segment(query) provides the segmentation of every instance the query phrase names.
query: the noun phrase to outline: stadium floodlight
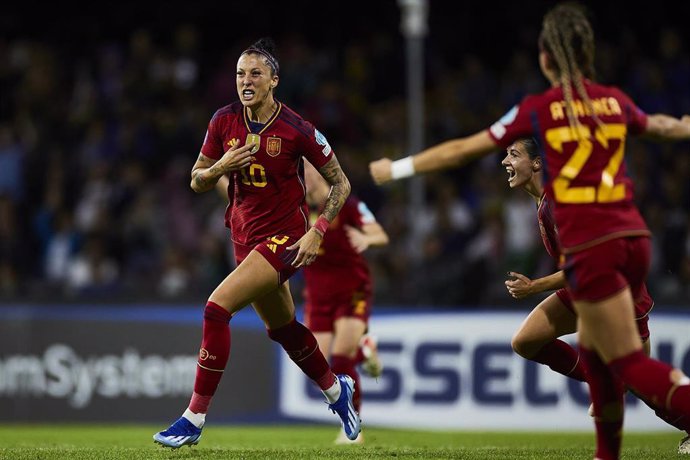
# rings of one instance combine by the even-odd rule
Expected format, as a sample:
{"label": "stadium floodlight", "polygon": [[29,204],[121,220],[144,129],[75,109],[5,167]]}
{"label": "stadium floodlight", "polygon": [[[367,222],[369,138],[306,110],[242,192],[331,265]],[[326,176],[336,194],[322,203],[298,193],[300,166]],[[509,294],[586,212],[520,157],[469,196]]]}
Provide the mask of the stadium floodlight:
{"label": "stadium floodlight", "polygon": [[[424,138],[424,38],[428,31],[428,0],[398,0],[398,4],[401,9],[401,31],[406,41],[407,120],[407,155],[418,152],[424,147]],[[408,223],[411,230],[408,245],[409,253],[414,261],[419,262],[422,256],[420,241],[422,231],[418,217],[423,209],[424,204],[424,178],[417,176],[409,181],[408,191],[410,207],[408,211]]]}
{"label": "stadium floodlight", "polygon": [[403,34],[407,37],[424,37],[428,31],[427,21],[428,13],[428,0],[398,0],[398,4],[403,11],[401,27]]}

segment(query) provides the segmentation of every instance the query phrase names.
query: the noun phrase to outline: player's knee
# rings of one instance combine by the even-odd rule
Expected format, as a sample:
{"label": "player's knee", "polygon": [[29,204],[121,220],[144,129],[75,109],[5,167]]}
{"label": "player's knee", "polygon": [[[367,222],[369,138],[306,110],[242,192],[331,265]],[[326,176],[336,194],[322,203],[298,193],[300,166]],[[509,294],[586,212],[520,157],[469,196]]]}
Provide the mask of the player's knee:
{"label": "player's knee", "polygon": [[282,325],[278,327],[271,327],[267,326],[266,331],[269,338],[275,342],[282,343],[289,340],[294,334],[300,330],[299,325],[296,321],[291,321],[286,324]]}
{"label": "player's knee", "polygon": [[690,385],[690,378],[686,375],[679,369],[673,369],[670,374],[670,380],[674,386],[686,386]]}
{"label": "player's knee", "polygon": [[536,353],[535,347],[533,341],[525,334],[519,329],[513,336],[511,340],[511,346],[514,352],[520,356],[528,359]]}

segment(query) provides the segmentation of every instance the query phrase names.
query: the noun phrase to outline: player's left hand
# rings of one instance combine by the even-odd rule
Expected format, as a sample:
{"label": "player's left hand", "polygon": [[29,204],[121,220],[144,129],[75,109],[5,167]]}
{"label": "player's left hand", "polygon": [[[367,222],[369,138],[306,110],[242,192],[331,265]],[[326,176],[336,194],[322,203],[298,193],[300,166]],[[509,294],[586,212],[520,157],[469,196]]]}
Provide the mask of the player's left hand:
{"label": "player's left hand", "polygon": [[316,259],[323,236],[313,228],[312,228],[294,244],[287,248],[289,250],[298,250],[297,255],[292,263],[293,267],[303,267],[309,265]]}
{"label": "player's left hand", "polygon": [[369,242],[367,236],[363,232],[356,228],[345,224],[344,228],[346,232],[349,241],[354,250],[358,253],[361,253],[366,250],[369,246]]}
{"label": "player's left hand", "polygon": [[524,275],[516,272],[508,272],[508,275],[516,279],[510,280],[506,280],[505,283],[507,289],[511,296],[517,299],[521,299],[526,297],[532,294],[532,280]]}
{"label": "player's left hand", "polygon": [[392,160],[387,158],[384,158],[374,161],[369,164],[369,170],[372,177],[376,184],[380,185],[392,180]]}

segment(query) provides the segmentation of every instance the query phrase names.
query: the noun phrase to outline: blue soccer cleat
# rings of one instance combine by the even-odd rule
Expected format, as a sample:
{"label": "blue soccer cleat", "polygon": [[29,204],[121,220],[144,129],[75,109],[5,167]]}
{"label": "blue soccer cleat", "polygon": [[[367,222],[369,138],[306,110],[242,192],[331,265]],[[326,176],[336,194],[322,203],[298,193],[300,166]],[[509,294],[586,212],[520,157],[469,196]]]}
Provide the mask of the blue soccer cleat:
{"label": "blue soccer cleat", "polygon": [[185,445],[189,445],[190,446],[198,444],[202,433],[202,429],[195,426],[186,417],[179,417],[167,430],[156,433],[153,437],[154,442],[160,444],[164,447],[168,447],[176,449]]}
{"label": "blue soccer cleat", "polygon": [[337,378],[341,387],[341,393],[339,399],[335,402],[328,405],[329,409],[340,417],[345,434],[349,440],[356,440],[361,430],[361,421],[358,414],[355,410],[353,404],[354,386],[354,382],[352,378],[346,375],[338,375]]}

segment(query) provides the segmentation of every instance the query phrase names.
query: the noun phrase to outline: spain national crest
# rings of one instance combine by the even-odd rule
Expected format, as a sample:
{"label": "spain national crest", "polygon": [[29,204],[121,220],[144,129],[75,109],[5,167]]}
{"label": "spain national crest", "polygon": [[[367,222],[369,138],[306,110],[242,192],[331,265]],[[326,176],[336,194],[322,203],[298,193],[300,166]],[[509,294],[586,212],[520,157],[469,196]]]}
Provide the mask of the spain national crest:
{"label": "spain national crest", "polygon": [[277,156],[281,151],[281,138],[277,137],[268,137],[266,145],[266,150],[267,154],[273,157]]}

